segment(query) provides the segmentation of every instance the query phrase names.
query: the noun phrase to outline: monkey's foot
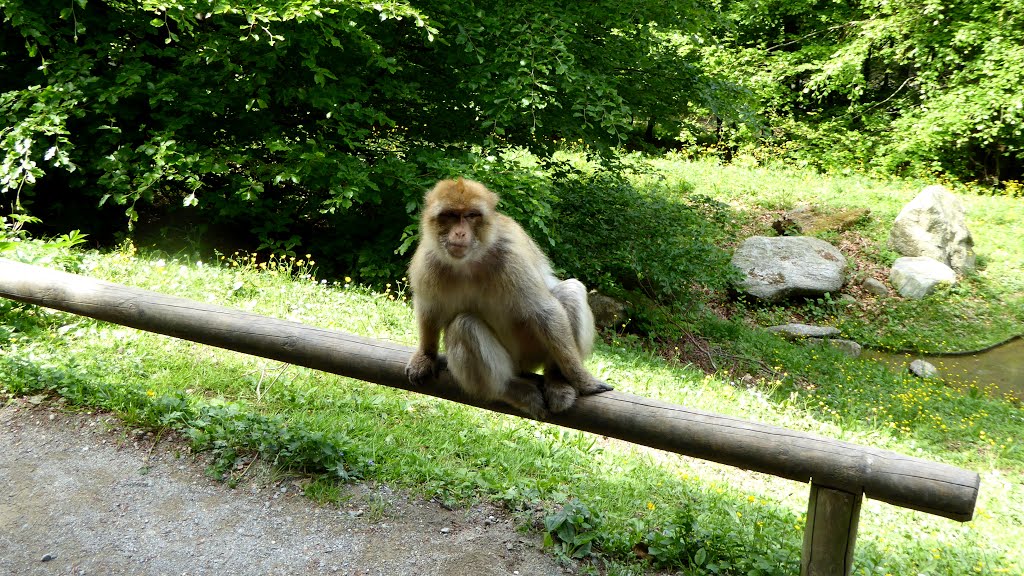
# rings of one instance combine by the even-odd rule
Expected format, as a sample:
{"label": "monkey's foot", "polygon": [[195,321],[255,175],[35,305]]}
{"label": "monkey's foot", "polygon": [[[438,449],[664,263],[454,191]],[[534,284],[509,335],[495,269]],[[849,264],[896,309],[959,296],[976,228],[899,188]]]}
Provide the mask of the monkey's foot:
{"label": "monkey's foot", "polygon": [[596,394],[613,390],[614,388],[610,385],[600,380],[591,377],[576,388],[577,392],[582,396]]}
{"label": "monkey's foot", "polygon": [[422,385],[436,378],[444,367],[444,364],[438,357],[419,352],[416,352],[410,359],[405,369],[406,375],[410,382],[415,385]]}
{"label": "monkey's foot", "polygon": [[531,417],[537,420],[545,420],[548,416],[548,411],[545,405],[544,398],[537,386],[531,383],[523,383],[513,382],[505,398],[505,402],[529,415]]}
{"label": "monkey's foot", "polygon": [[563,412],[572,406],[575,402],[577,398],[577,390],[567,382],[559,380],[545,379],[544,396],[549,410],[553,413],[559,413]]}

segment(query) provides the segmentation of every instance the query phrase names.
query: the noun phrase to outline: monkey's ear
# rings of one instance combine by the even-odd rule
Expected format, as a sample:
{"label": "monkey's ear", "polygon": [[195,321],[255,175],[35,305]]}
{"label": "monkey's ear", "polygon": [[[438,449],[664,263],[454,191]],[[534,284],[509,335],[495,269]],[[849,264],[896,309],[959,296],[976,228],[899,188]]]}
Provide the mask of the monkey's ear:
{"label": "monkey's ear", "polygon": [[499,196],[494,192],[489,189],[485,188],[486,192],[484,196],[486,205],[490,211],[494,211],[496,207],[500,200]]}
{"label": "monkey's ear", "polygon": [[469,180],[459,177],[455,182],[455,187],[460,193],[465,194],[477,201],[482,201],[484,206],[488,211],[493,212],[499,201],[498,195],[492,191],[484,184],[473,180]]}
{"label": "monkey's ear", "polygon": [[[483,202],[488,211],[494,211],[500,199],[498,195],[483,184],[475,181],[468,181],[465,183],[473,185],[474,192]],[[459,182],[463,181],[460,177]]]}

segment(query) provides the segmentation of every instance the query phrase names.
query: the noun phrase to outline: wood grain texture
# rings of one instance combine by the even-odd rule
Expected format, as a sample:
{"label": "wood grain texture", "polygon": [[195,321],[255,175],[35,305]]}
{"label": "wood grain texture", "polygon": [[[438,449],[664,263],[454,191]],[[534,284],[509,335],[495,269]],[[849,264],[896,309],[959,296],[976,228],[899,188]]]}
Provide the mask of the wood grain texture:
{"label": "wood grain texture", "polygon": [[[664,450],[832,488],[961,521],[972,519],[980,480],[977,473],[884,450],[870,448],[736,418],[708,413],[616,391],[581,398],[570,411],[550,417],[549,422]],[[406,346],[124,286],[0,259],[0,296],[149,331],[290,363],[515,415],[524,416],[504,404],[482,402],[464,395],[445,372],[438,381],[422,387],[411,386],[403,371],[413,349]],[[539,383],[540,378],[530,374],[527,378]]]}
{"label": "wood grain texture", "polygon": [[862,495],[811,484],[801,564],[801,576],[847,576],[851,574],[862,499]]}

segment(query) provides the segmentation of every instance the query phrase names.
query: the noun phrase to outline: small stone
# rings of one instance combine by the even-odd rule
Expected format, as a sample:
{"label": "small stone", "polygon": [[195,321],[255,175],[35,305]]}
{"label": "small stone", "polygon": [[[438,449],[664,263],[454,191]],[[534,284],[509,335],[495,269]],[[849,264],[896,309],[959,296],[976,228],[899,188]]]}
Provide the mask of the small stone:
{"label": "small stone", "polygon": [[57,558],[56,554],[46,553],[41,559],[42,562],[48,562]]}
{"label": "small stone", "polygon": [[937,377],[939,373],[937,368],[933,365],[926,361],[919,359],[910,363],[909,368],[910,373],[921,378],[930,378]]}
{"label": "small stone", "polygon": [[792,340],[804,338],[828,338],[840,335],[840,330],[833,327],[825,327],[794,323],[768,327],[767,330],[777,333],[787,338]]}
{"label": "small stone", "polygon": [[858,343],[854,341],[846,339],[827,339],[828,344],[849,356],[853,358],[859,357],[862,353],[862,346]]}
{"label": "small stone", "polygon": [[595,291],[591,291],[588,295],[588,303],[593,313],[595,324],[601,328],[616,328],[628,317],[627,313],[628,307],[626,303],[616,299],[599,293]]}
{"label": "small stone", "polygon": [[868,292],[879,297],[888,297],[891,293],[888,287],[886,287],[884,283],[872,277],[868,277],[862,284],[863,288]]}
{"label": "small stone", "polygon": [[446,534],[450,533],[450,528],[446,527],[444,529],[443,527],[440,531],[441,534]]}

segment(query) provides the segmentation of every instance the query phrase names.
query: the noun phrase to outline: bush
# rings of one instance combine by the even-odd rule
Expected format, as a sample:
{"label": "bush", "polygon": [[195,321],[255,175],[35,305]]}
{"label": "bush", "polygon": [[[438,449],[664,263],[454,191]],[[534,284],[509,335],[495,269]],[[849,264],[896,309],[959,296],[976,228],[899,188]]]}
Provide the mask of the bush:
{"label": "bush", "polygon": [[727,288],[733,274],[728,254],[721,246],[730,225],[730,213],[724,204],[680,190],[675,194],[665,190],[640,191],[621,176],[605,171],[594,175],[562,180],[558,182],[552,231],[555,242],[551,252],[555,265],[590,286],[611,294],[633,292],[663,304],[683,301],[702,289],[717,290]]}
{"label": "bush", "polygon": [[[673,94],[673,101],[699,98],[704,77],[666,32],[696,27],[691,10],[637,0],[578,4],[537,1],[490,7],[474,2],[246,1],[233,1],[13,0],[0,6],[0,197],[61,232],[87,222],[86,234],[107,244],[135,226],[149,238],[164,239],[166,230],[190,230],[192,238],[224,250],[247,249],[290,255],[312,253],[364,281],[393,280],[404,267],[393,251],[408,248],[422,191],[437,178],[459,173],[490,183],[504,179],[501,159],[487,175],[479,173],[489,154],[517,146],[548,156],[560,141],[582,141],[605,150],[616,146],[632,128],[632,118],[665,114],[652,94]],[[534,231],[545,234],[546,192],[533,185],[504,187],[509,212],[521,211]],[[685,85],[656,71],[687,67]]]}

